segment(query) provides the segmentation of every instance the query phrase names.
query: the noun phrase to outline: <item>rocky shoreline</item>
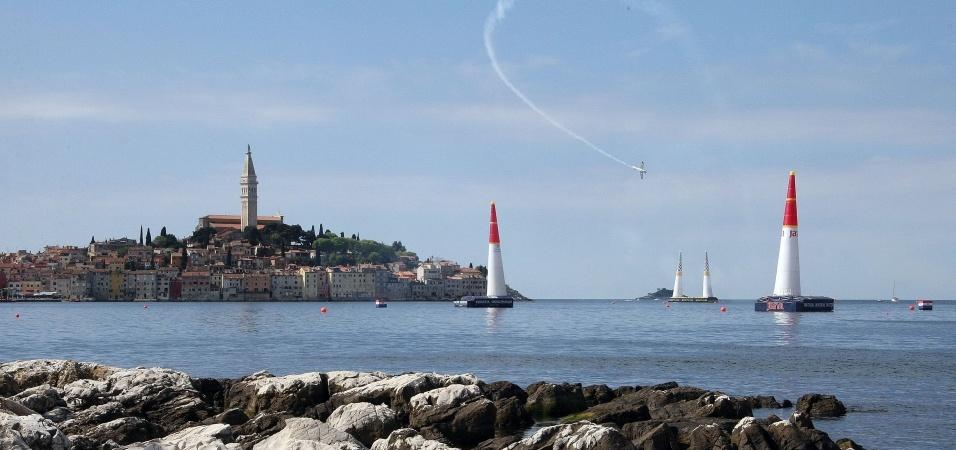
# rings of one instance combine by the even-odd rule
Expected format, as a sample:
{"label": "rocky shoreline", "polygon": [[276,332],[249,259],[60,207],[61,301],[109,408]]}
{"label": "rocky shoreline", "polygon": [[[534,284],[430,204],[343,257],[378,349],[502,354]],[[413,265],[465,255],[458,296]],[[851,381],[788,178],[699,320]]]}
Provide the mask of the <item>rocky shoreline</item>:
{"label": "rocky shoreline", "polygon": [[182,372],[159,368],[123,368],[66,360],[26,360],[0,364],[0,449],[102,450],[109,449],[176,450],[197,449],[438,450],[461,449],[556,450],[560,449],[627,450],[721,450],[863,449],[849,438],[835,441],[814,426],[812,419],[845,415],[846,407],[832,395],[808,394],[800,398],[791,417],[754,418],[753,409],[789,407],[791,402],[767,396],[738,397],[672,382],[646,387],[539,383],[523,388],[507,381],[486,383],[469,374],[410,373],[394,375],[377,372],[332,371],[280,376],[260,372],[238,379],[192,378]]}

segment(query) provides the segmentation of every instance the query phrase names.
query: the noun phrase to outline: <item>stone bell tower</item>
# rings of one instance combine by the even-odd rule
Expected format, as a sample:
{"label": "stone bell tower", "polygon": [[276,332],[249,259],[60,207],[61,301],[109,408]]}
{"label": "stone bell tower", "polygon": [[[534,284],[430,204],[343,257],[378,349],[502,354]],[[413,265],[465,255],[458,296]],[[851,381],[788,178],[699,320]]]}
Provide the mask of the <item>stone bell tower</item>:
{"label": "stone bell tower", "polygon": [[251,155],[251,146],[247,146],[247,151],[243,171],[240,179],[241,191],[241,201],[242,205],[240,219],[241,229],[244,230],[248,226],[257,226],[257,179]]}

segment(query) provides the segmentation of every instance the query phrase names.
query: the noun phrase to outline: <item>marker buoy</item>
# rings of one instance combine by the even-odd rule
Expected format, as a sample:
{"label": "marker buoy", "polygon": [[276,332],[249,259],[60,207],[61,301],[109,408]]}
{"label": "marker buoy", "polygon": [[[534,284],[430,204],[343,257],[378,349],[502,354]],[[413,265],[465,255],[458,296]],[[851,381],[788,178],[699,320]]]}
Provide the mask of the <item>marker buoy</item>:
{"label": "marker buoy", "polygon": [[720,312],[727,312],[727,308],[726,306],[722,306],[721,308],[720,306]]}
{"label": "marker buoy", "polygon": [[326,314],[328,310],[326,306],[325,308],[324,306],[320,308],[320,311],[322,314]]}
{"label": "marker buoy", "polygon": [[911,305],[913,304],[909,305],[909,310],[911,311],[915,310],[915,305]]}
{"label": "marker buoy", "polygon": [[18,313],[16,313],[15,316],[16,319],[20,319],[20,314]]}
{"label": "marker buoy", "polygon": [[143,308],[146,309],[148,309],[148,305],[144,304]]}
{"label": "marker buoy", "polygon": [[668,303],[666,303],[665,306],[666,308],[670,308],[672,306]]}

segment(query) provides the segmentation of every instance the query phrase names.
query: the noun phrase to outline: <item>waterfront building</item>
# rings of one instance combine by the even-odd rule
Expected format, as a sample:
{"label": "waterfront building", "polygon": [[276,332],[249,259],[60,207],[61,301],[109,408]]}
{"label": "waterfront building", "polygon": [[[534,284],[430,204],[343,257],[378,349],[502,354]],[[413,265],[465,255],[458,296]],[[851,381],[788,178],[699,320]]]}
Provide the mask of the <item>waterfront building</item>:
{"label": "waterfront building", "polygon": [[297,300],[303,298],[303,289],[302,280],[297,273],[289,272],[280,272],[271,274],[271,288],[272,298],[276,300]]}
{"label": "waterfront building", "polygon": [[[171,300],[180,298],[182,284],[178,268],[174,267],[168,267],[155,270],[156,276],[156,300]],[[175,292],[173,286],[177,282],[179,282]]]}
{"label": "waterfront building", "polygon": [[218,281],[217,286],[222,300],[240,300],[243,293],[243,285],[244,279],[243,274],[225,273],[212,278],[216,281]]}
{"label": "waterfront building", "polygon": [[375,276],[373,272],[368,271],[364,272],[356,268],[348,267],[336,267],[326,269],[329,276],[330,296],[333,299],[372,299],[375,295]]}
{"label": "waterfront building", "polygon": [[442,268],[440,264],[429,260],[423,263],[416,269],[417,279],[419,281],[426,282],[430,280],[442,280]]}
{"label": "waterfront building", "polygon": [[328,274],[324,268],[306,267],[298,268],[298,273],[301,280],[302,288],[302,296],[306,299],[318,299],[329,298],[329,291]]}
{"label": "waterfront building", "polygon": [[124,273],[120,270],[108,271],[109,283],[109,287],[107,299],[112,300],[120,300],[124,299]]}
{"label": "waterfront building", "polygon": [[149,270],[143,270],[141,271],[132,271],[123,273],[123,277],[124,283],[122,299],[129,300],[154,300],[157,298],[156,291],[156,275],[155,271]]}
{"label": "waterfront building", "polygon": [[241,296],[243,300],[269,300],[272,288],[271,279],[271,275],[267,273],[250,272],[241,274],[242,280],[242,291],[243,295]]}
{"label": "waterfront building", "polygon": [[187,271],[182,273],[181,280],[181,296],[182,300],[210,300],[219,298],[218,292],[215,296],[211,292],[211,280],[209,272],[201,271],[195,271],[191,272]]}

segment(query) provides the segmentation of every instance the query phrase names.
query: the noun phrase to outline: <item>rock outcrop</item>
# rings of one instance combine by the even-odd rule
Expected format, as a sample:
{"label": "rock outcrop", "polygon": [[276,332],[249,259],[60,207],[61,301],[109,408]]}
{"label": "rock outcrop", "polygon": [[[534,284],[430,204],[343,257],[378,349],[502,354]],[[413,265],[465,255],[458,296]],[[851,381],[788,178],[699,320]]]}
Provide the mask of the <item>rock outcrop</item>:
{"label": "rock outcrop", "polygon": [[323,403],[329,399],[329,390],[328,379],[326,375],[318,372],[277,377],[263,371],[248,376],[231,385],[226,394],[226,408],[239,408],[248,416],[253,417],[260,412],[284,412],[294,415],[302,415],[310,408]]}
{"label": "rock outcrop", "polygon": [[159,439],[133,444],[123,447],[124,450],[240,450],[239,444],[234,443],[231,429],[228,425],[221,424],[187,428]]}
{"label": "rock outcrop", "polygon": [[634,446],[621,432],[614,428],[594,424],[587,421],[581,421],[572,424],[558,425],[542,428],[533,435],[508,446],[506,450],[542,450],[546,449],[561,450],[634,450]]}
{"label": "rock outcrop", "polygon": [[339,430],[349,433],[366,446],[370,446],[378,439],[388,437],[391,432],[399,428],[401,424],[395,412],[384,405],[373,405],[369,403],[361,402],[341,406],[333,411],[327,421],[328,425]]}
{"label": "rock outcrop", "polygon": [[346,432],[333,428],[326,424],[317,420],[305,418],[291,418],[286,420],[286,425],[282,430],[268,438],[254,445],[253,450],[276,450],[299,449],[333,450],[366,450],[365,446]]}
{"label": "rock outcrop", "polygon": [[62,387],[74,381],[82,379],[102,379],[119,369],[94,363],[86,363],[67,360],[26,360],[0,364],[0,396],[10,396],[30,388],[42,385],[49,385],[55,387]]}
{"label": "rock outcrop", "polygon": [[27,450],[31,449],[38,450],[67,450],[71,448],[71,441],[57,428],[53,422],[37,414],[23,415],[16,415],[0,411],[0,448],[5,449]]}
{"label": "rock outcrop", "polygon": [[808,414],[812,417],[837,417],[845,415],[847,410],[843,403],[834,396],[830,395],[812,393],[802,396],[798,401],[795,409],[800,412]]}
{"label": "rock outcrop", "polygon": [[[459,449],[492,450],[602,450],[606,449],[723,450],[813,450],[862,449],[848,438],[835,443],[814,425],[814,418],[846,414],[846,408],[833,396],[809,394],[801,398],[794,413],[786,421],[772,415],[763,420],[752,417],[753,409],[786,405],[771,396],[737,397],[671,382],[647,387],[613,388],[603,385],[535,383],[526,390],[505,380],[486,384],[467,374],[408,373],[395,376],[377,372],[315,372],[277,377],[262,371],[240,379],[190,378],[186,373],[160,368],[123,369],[95,364],[56,360],[36,360],[0,364],[0,449],[87,450],[267,450],[291,448],[329,450],[443,450]],[[559,419],[564,423],[543,427],[528,435],[528,427],[534,424],[532,413],[541,418]]]}
{"label": "rock outcrop", "polygon": [[543,418],[555,418],[582,411],[587,408],[581,384],[557,384],[541,382],[533,384],[527,388],[528,398],[525,406],[534,417]]}
{"label": "rock outcrop", "polygon": [[374,404],[386,404],[398,411],[407,411],[408,403],[413,396],[438,388],[456,384],[471,385],[477,383],[477,378],[470,374],[450,375],[441,375],[433,373],[411,373],[383,379],[337,393],[331,396],[331,404],[336,408],[345,404],[361,402],[366,402]]}
{"label": "rock outcrop", "polygon": [[433,440],[426,439],[415,430],[410,428],[404,428],[392,432],[387,438],[378,440],[371,445],[371,450],[458,450],[457,448],[449,446],[441,442]]}

